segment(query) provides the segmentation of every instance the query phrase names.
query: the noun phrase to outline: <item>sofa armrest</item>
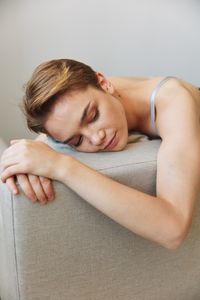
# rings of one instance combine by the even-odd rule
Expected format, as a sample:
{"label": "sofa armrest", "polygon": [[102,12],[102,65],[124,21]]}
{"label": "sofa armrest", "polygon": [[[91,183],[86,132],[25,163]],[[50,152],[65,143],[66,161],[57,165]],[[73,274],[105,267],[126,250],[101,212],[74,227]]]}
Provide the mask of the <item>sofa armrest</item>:
{"label": "sofa armrest", "polygon": [[[175,299],[191,299],[184,296],[189,295],[188,286],[195,282],[194,270],[198,273],[200,268],[194,263],[194,259],[190,259],[189,265],[195,268],[190,273],[190,278],[184,278],[183,270],[186,265],[185,261],[188,249],[183,246],[173,254],[160,246],[133,233],[115,222],[90,205],[66,186],[61,183],[54,181],[56,200],[45,206],[38,204],[32,204],[23,194],[12,196],[3,183],[0,189],[0,211],[1,215],[0,240],[1,249],[0,256],[0,293],[3,300],[17,299],[22,300],[50,299],[55,300],[105,300],[116,299],[120,300],[145,299],[170,299]],[[156,161],[157,153],[161,140],[145,141],[137,142],[128,144],[124,151],[112,153],[96,153],[92,154],[80,153],[68,149],[61,144],[57,144],[50,141],[51,146],[64,153],[68,153],[94,168],[118,181],[147,193],[154,195],[156,184]],[[200,259],[200,244],[196,242],[197,249],[192,249]],[[192,292],[200,292],[196,285]],[[178,266],[174,270],[174,263]],[[174,294],[169,294],[171,290]]]}

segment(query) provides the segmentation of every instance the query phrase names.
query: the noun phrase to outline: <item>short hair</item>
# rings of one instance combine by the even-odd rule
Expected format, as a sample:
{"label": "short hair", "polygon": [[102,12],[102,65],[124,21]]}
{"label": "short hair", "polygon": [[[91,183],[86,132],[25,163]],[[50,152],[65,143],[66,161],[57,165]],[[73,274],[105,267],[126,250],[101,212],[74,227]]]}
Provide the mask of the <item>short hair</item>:
{"label": "short hair", "polygon": [[71,93],[71,92],[79,90],[85,90],[88,86],[92,86],[96,88],[101,89],[97,76],[94,70],[89,66],[81,62],[76,61],[71,59],[56,59],[58,60],[53,60],[40,64],[34,71],[31,78],[25,86],[25,94],[23,100],[22,106],[22,110],[25,115],[28,128],[32,131],[39,133],[48,133],[44,127],[44,123],[52,107],[55,102],[57,97],[67,92]]}

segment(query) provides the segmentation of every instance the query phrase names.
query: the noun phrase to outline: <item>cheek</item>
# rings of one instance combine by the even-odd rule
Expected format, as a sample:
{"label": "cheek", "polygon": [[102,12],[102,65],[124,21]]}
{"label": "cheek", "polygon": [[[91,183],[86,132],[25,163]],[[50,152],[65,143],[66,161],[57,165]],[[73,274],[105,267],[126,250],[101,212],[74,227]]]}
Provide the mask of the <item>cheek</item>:
{"label": "cheek", "polygon": [[122,116],[123,116],[122,112],[118,106],[109,104],[111,105],[105,107],[102,111],[101,122],[105,122],[103,123],[110,125],[117,123],[120,123],[120,120],[122,120]]}
{"label": "cheek", "polygon": [[96,152],[100,149],[99,148],[93,145],[87,141],[84,141],[82,145],[78,148],[76,150],[80,152],[85,152],[89,153]]}
{"label": "cheek", "polygon": [[99,149],[93,149],[95,148],[91,146],[89,147],[83,147],[79,149],[77,149],[78,152],[93,153],[95,153],[99,151]]}
{"label": "cheek", "polygon": [[116,119],[118,120],[125,121],[126,118],[124,109],[121,103],[120,102],[116,102],[116,99],[113,104],[113,105],[110,110],[110,114],[109,115],[116,120]]}
{"label": "cheek", "polygon": [[113,124],[119,129],[123,131],[125,130],[126,132],[127,128],[127,122],[126,117],[123,110],[119,108],[117,109],[113,112],[110,113],[109,117],[109,121]]}

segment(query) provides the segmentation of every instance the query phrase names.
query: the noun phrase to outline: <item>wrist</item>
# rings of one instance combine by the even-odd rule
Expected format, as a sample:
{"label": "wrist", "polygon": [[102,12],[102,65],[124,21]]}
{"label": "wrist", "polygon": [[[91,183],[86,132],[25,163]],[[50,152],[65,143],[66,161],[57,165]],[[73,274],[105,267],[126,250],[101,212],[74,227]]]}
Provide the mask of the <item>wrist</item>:
{"label": "wrist", "polygon": [[[56,166],[56,168],[55,179],[65,184],[67,184],[67,179],[70,173],[71,173],[70,171],[72,167],[71,168],[74,158],[70,156],[62,154],[59,154],[58,160]],[[55,173],[55,168],[54,171]]]}

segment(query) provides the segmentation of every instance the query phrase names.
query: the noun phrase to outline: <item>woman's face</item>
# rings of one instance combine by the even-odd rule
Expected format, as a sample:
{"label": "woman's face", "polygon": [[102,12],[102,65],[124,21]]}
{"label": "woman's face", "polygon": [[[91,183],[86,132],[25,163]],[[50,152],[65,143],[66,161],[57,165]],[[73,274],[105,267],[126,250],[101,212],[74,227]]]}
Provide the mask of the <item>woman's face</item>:
{"label": "woman's face", "polygon": [[85,152],[112,151],[117,151],[121,150],[126,146],[128,138],[128,126],[125,111],[121,101],[108,92],[99,90],[90,86],[84,91],[73,92],[70,94],[67,93],[59,97],[53,107],[45,123],[45,127],[48,133],[56,140],[70,145],[78,151]]}

